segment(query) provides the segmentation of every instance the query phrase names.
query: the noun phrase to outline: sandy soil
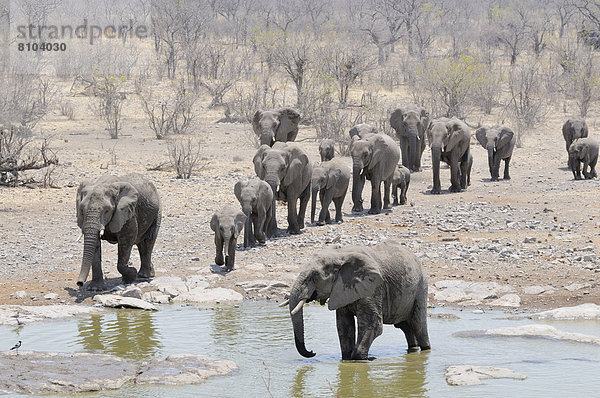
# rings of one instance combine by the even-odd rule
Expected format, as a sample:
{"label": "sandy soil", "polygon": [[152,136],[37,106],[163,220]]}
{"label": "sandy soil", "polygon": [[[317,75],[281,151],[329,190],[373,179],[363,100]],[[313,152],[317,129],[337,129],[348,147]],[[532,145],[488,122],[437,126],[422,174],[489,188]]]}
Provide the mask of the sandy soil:
{"label": "sandy soil", "polygon": [[[213,235],[208,224],[214,211],[227,203],[237,204],[232,188],[237,180],[254,174],[251,160],[255,151],[249,138],[251,126],[247,124],[216,124],[222,113],[217,110],[202,110],[194,136],[202,142],[204,158],[201,170],[189,180],[174,179],[174,171],[147,171],[148,167],[167,161],[167,143],[155,139],[147,126],[137,100],[128,101],[121,139],[112,141],[89,109],[89,97],[72,97],[76,120],[71,121],[57,112],[50,114],[40,126],[44,135],[52,135],[62,165],[52,173],[58,189],[41,189],[34,186],[12,188],[0,187],[0,304],[91,303],[91,294],[79,292],[75,283],[81,262],[82,242],[75,242],[80,233],[75,222],[75,195],[79,181],[109,173],[122,175],[133,171],[145,173],[157,185],[163,205],[163,221],[153,257],[157,275],[205,275],[212,285],[232,288],[245,293],[236,283],[256,279],[268,279],[291,284],[303,263],[317,250],[331,245],[373,244],[386,237],[404,242],[421,258],[431,283],[441,280],[492,281],[513,286],[522,300],[522,308],[546,308],[600,301],[600,287],[596,281],[600,271],[600,262],[589,256],[599,252],[600,238],[600,180],[576,181],[566,167],[566,154],[560,127],[568,115],[556,114],[547,124],[528,134],[523,147],[516,149],[511,164],[511,181],[490,182],[486,153],[473,138],[471,146],[474,158],[470,187],[464,193],[448,194],[449,168],[442,169],[442,195],[429,195],[432,179],[429,151],[425,151],[423,172],[412,174],[407,204],[380,215],[352,215],[350,191],[344,204],[345,220],[343,224],[316,227],[307,224],[303,234],[270,240],[266,246],[237,252],[236,270],[228,274],[215,273]],[[116,246],[103,242],[103,269],[111,285],[119,282],[116,266]],[[318,146],[312,129],[303,125],[297,138],[316,164],[318,160]],[[531,286],[554,287],[553,294],[525,294],[522,289]],[[287,227],[285,205],[278,204],[279,227]],[[591,135],[597,136],[596,118],[589,118]],[[59,300],[46,300],[42,297],[51,292],[59,293]],[[367,184],[363,196],[367,209],[371,190]],[[14,294],[22,289],[29,293],[26,299],[17,299]],[[135,249],[131,261],[139,267],[139,258]],[[247,298],[261,298],[262,294],[247,294]]]}

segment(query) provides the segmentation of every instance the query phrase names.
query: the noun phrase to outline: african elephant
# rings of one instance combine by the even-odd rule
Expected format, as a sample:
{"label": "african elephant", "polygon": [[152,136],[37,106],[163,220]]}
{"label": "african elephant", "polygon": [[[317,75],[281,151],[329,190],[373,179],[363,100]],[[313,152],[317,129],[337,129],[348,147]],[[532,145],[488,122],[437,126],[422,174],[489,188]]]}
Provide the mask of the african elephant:
{"label": "african elephant", "polygon": [[[235,252],[237,244],[237,239],[245,224],[247,218],[245,214],[236,207],[228,205],[218,211],[211,217],[210,226],[215,233],[214,239],[216,248],[215,264],[220,265],[226,264],[225,271],[229,272],[234,269],[235,257]],[[225,260],[223,255],[225,249]]]}
{"label": "african elephant", "polygon": [[285,142],[294,141],[298,133],[298,126],[300,119],[300,114],[295,110],[291,108],[280,108],[267,111],[257,110],[252,121],[252,126],[255,134],[259,137],[261,145],[265,145],[272,146],[276,141],[281,142]]}
{"label": "african elephant", "polygon": [[255,245],[257,241],[264,244],[267,237],[271,237],[267,233],[267,228],[270,222],[272,212],[271,208],[273,201],[273,193],[269,184],[256,177],[243,181],[238,181],[234,187],[234,194],[242,206],[242,210],[247,219],[244,228],[244,247],[250,247]]}
{"label": "african elephant", "polygon": [[470,132],[468,126],[464,123],[455,117],[451,119],[443,118],[436,119],[432,122],[427,132],[432,154],[433,182],[432,194],[437,194],[441,193],[441,186],[439,174],[440,170],[440,161],[444,161],[449,164],[451,172],[451,187],[448,189],[452,192],[458,192],[468,187],[467,180],[469,175],[470,143]]}
{"label": "african elephant", "polygon": [[[258,177],[269,184],[274,195],[272,206],[271,222],[268,228],[270,237],[277,233],[275,199],[279,198],[287,200],[288,206],[288,232],[297,235],[304,226],[304,218],[307,205],[310,198],[310,185],[312,173],[312,166],[305,151],[294,143],[288,143],[276,142],[273,146],[263,145],[259,148],[253,159],[255,171]],[[300,198],[300,206],[297,212],[296,204]]]}
{"label": "african elephant", "polygon": [[[585,179],[591,179],[598,176],[595,169],[598,160],[599,150],[599,144],[595,139],[588,137],[584,138],[581,138],[574,140],[569,148],[569,163],[575,179],[578,180],[582,179],[581,174],[582,171]],[[583,170],[581,171],[581,164],[583,161]],[[588,173],[587,169],[589,165],[590,170]]]}
{"label": "african elephant", "polygon": [[[567,153],[569,153],[569,149],[572,143],[575,139],[588,137],[588,128],[584,118],[578,117],[572,117],[565,122],[562,127],[562,131],[566,146]],[[567,165],[571,168],[570,164]]]}
{"label": "african elephant", "polygon": [[311,187],[312,191],[311,224],[314,220],[316,211],[317,195],[319,195],[322,207],[318,217],[317,225],[323,225],[330,222],[329,205],[333,200],[336,210],[335,222],[343,222],[342,215],[342,207],[347,191],[350,179],[351,170],[340,161],[335,159],[324,162],[319,166],[313,169]]}
{"label": "african elephant", "polygon": [[[407,199],[406,194],[409,187],[410,181],[410,170],[406,167],[400,164],[398,164],[394,173],[392,184],[392,196],[394,199],[393,205],[402,205],[406,204]],[[398,196],[398,187],[400,187],[400,196]]]}
{"label": "african elephant", "polygon": [[490,127],[481,127],[476,132],[476,137],[479,142],[488,152],[488,163],[492,181],[498,181],[499,177],[499,169],[501,160],[504,160],[505,164],[503,177],[506,181],[510,179],[509,170],[509,166],[516,140],[516,136],[510,128],[503,125],[497,125]]}
{"label": "african elephant", "polygon": [[[104,175],[94,181],[81,182],[77,192],[76,201],[77,223],[83,234],[84,246],[81,270],[77,282],[78,287],[84,285],[91,267],[92,271],[92,278],[87,290],[105,290],[102,270],[101,249],[101,239],[113,244],[118,243],[118,257],[117,268],[121,275],[124,283],[132,283],[137,277],[148,278],[155,276],[151,256],[161,222],[161,205],[157,190],[153,184],[142,175],[133,173],[122,177]],[[137,245],[141,261],[140,271],[128,266],[133,245]]]}
{"label": "african elephant", "polygon": [[378,131],[376,127],[366,123],[362,123],[354,126],[349,130],[349,134],[351,139],[355,139],[355,137],[362,139],[366,138],[368,135],[373,134],[378,134]]}
{"label": "african elephant", "polygon": [[[417,258],[397,241],[386,241],[375,246],[351,246],[334,249],[325,249],[316,254],[303,268],[292,286],[288,301],[297,351],[304,357],[313,357],[314,353],[306,349],[304,339],[303,307],[305,303],[318,300],[322,306],[328,300],[328,310],[336,310],[336,322],[343,360],[368,359],[369,349],[374,339],[383,333],[383,324],[392,324],[403,331],[406,337],[409,351],[424,350],[431,349],[427,329],[427,300],[428,290],[427,279]],[[358,334],[355,329],[355,316],[357,318]]]}
{"label": "african elephant", "polygon": [[425,140],[425,132],[429,126],[429,113],[422,107],[414,105],[409,105],[403,108],[399,108],[392,112],[390,119],[390,126],[395,129],[399,140],[402,154],[402,165],[409,168],[412,171],[421,171],[421,157],[426,145]]}
{"label": "african elephant", "polygon": [[384,182],[384,189],[383,208],[390,209],[390,190],[392,181],[396,167],[400,159],[400,151],[397,145],[392,138],[384,134],[371,134],[362,139],[354,140],[351,147],[351,153],[353,161],[353,188],[352,192],[353,206],[352,211],[359,212],[363,211],[362,200],[362,192],[365,182],[365,178],[371,181],[372,190],[370,214],[376,214],[380,213],[382,208],[381,193],[381,182]]}
{"label": "african elephant", "polygon": [[328,161],[334,158],[335,153],[334,142],[332,139],[325,139],[320,143],[319,147],[319,151],[322,163],[323,162]]}

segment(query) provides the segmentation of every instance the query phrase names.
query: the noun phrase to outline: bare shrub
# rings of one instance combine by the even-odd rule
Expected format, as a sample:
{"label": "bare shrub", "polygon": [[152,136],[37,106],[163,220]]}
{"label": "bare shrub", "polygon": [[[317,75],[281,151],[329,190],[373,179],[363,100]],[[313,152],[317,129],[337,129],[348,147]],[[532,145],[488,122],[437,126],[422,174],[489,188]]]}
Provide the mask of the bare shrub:
{"label": "bare shrub", "polygon": [[10,73],[0,78],[0,124],[7,128],[14,126],[25,127],[27,131],[33,129],[37,124],[47,113],[51,105],[56,92],[54,87],[49,80],[41,77],[28,74]]}
{"label": "bare shrub", "polygon": [[202,158],[201,149],[202,147],[200,142],[195,141],[191,138],[187,138],[185,139],[176,139],[169,141],[167,147],[171,164],[175,169],[177,174],[177,178],[189,179]]}
{"label": "bare shrub", "polygon": [[12,176],[12,180],[15,184],[19,178],[19,172],[26,170],[42,169],[49,166],[58,164],[58,159],[54,150],[50,147],[50,143],[48,139],[43,139],[39,145],[36,145],[36,141],[30,130],[21,126],[17,127],[0,128],[0,172],[5,173],[10,173]]}
{"label": "bare shrub", "polygon": [[223,122],[241,122],[250,123],[257,109],[271,109],[277,107],[277,98],[278,90],[276,87],[272,87],[269,75],[265,75],[259,78],[251,80],[249,84],[243,84],[239,83],[234,86],[230,101],[226,104],[225,113],[225,119],[222,119]]}
{"label": "bare shrub", "polygon": [[74,109],[72,104],[68,101],[62,101],[59,105],[59,107],[61,115],[65,116],[70,120],[74,120]]}
{"label": "bare shrub", "polygon": [[563,73],[560,79],[561,90],[567,98],[574,100],[579,110],[580,116],[586,117],[590,107],[600,96],[600,77],[598,56],[588,48],[584,48],[571,52],[568,57],[564,57],[561,62],[563,69]]}
{"label": "bare shrub", "polygon": [[122,107],[126,97],[122,90],[122,85],[126,80],[124,76],[99,75],[95,77],[96,97],[96,102],[93,106],[98,117],[105,123],[107,131],[112,139],[117,139],[121,128],[122,111]]}
{"label": "bare shrub", "polygon": [[182,134],[186,133],[192,124],[195,116],[192,109],[197,100],[197,95],[191,91],[187,90],[182,80],[178,85],[171,89],[171,93],[157,99],[154,92],[149,91],[140,95],[143,109],[148,119],[149,126],[155,134],[156,138],[163,139],[172,134]]}

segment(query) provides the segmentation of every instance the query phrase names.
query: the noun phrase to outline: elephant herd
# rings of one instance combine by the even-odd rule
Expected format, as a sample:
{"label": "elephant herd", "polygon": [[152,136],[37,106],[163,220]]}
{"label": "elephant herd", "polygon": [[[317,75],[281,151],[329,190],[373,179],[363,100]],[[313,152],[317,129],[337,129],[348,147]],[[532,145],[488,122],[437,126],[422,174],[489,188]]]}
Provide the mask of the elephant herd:
{"label": "elephant herd", "polygon": [[[215,212],[210,222],[216,249],[215,264],[225,266],[225,272],[233,271],[238,236],[244,230],[243,247],[251,247],[277,235],[276,200],[287,202],[287,232],[298,235],[305,225],[305,213],[312,194],[311,222],[320,225],[332,222],[328,209],[332,201],[335,206],[335,222],[343,222],[342,207],[352,178],[352,212],[363,212],[362,191],[367,179],[371,182],[370,214],[376,214],[394,205],[406,203],[411,173],[421,171],[422,155],[428,140],[431,151],[433,182],[431,193],[441,194],[440,161],[450,166],[451,179],[450,192],[459,192],[469,186],[473,157],[470,151],[471,131],[464,122],[456,118],[431,119],[424,108],[412,105],[391,112],[390,123],[400,143],[368,124],[359,124],[350,129],[352,170],[334,156],[334,140],[325,139],[319,144],[320,164],[313,166],[306,151],[294,141],[298,133],[299,113],[290,108],[256,112],[251,125],[261,144],[253,158],[255,177],[238,181],[233,189],[240,206],[227,205]],[[302,309],[305,302],[318,301],[336,312],[337,327],[343,359],[367,359],[370,345],[382,331],[382,324],[392,324],[403,331],[410,350],[430,349],[426,323],[427,281],[418,259],[398,242],[386,241],[375,247],[352,247],[324,250],[313,257],[302,269],[285,304],[289,305],[297,351],[306,358],[315,355],[305,348]],[[155,186],[142,175],[132,174],[122,177],[106,176],[80,183],[76,198],[77,221],[84,238],[83,259],[77,285],[83,286],[91,269],[93,278],[86,288],[90,290],[104,290],[100,240],[118,244],[118,268],[124,283],[155,276],[151,257],[161,221],[161,203]],[[595,167],[598,157],[598,143],[589,137],[584,119],[570,118],[562,127],[569,157],[568,164],[576,179],[596,177]],[[509,166],[516,140],[514,132],[506,125],[477,128],[475,137],[488,154],[488,163],[492,181],[498,181],[500,164],[504,160],[503,179],[510,179]],[[137,245],[142,260],[139,272],[128,264],[133,245]],[[322,204],[316,218],[317,197]],[[359,328],[355,332],[355,316]]]}

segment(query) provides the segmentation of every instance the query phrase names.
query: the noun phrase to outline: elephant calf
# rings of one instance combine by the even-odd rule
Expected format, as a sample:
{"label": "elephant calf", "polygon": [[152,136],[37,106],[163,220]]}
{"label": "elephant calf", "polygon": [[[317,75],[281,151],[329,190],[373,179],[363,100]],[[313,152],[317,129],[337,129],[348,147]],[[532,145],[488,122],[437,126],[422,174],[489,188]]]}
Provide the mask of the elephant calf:
{"label": "elephant calf", "polygon": [[334,141],[331,139],[325,139],[320,143],[319,147],[319,151],[321,159],[321,163],[322,162],[328,161],[334,158],[335,152]]}
{"label": "elephant calf", "polygon": [[450,166],[451,176],[451,185],[449,189],[450,192],[459,192],[463,189],[466,189],[470,182],[470,170],[472,163],[472,157],[470,154],[470,131],[467,125],[455,117],[451,119],[441,118],[432,121],[427,132],[431,148],[432,158],[433,180],[432,194],[441,194],[440,169],[440,161],[444,161]]}
{"label": "elephant calf", "polygon": [[420,263],[416,257],[397,241],[385,241],[375,246],[351,246],[334,249],[326,249],[316,254],[302,269],[291,290],[288,303],[292,321],[297,351],[304,357],[313,357],[314,353],[306,349],[304,339],[303,307],[306,302],[317,301],[323,306],[328,300],[328,309],[336,311],[336,322],[343,360],[366,360],[373,340],[383,332],[383,324],[392,324],[404,332],[410,351],[431,349],[427,328],[427,309],[428,289],[427,280]]}
{"label": "elephant calf", "polygon": [[[575,179],[578,180],[582,179],[581,172],[583,172],[585,179],[591,179],[597,177],[597,174],[595,168],[598,160],[599,150],[599,145],[597,141],[589,137],[587,138],[580,138],[573,141],[569,148],[569,163]],[[581,171],[581,163],[583,163],[583,171]],[[587,171],[588,165],[591,170]]]}
{"label": "elephant calf", "polygon": [[[211,220],[210,225],[211,229],[215,232],[215,239],[216,251],[215,264],[220,265],[226,264],[225,271],[228,272],[234,269],[235,256],[235,252],[237,244],[237,238],[242,230],[246,221],[246,215],[241,211],[235,207],[228,205],[214,214]],[[224,259],[223,253],[224,249],[226,254]]]}
{"label": "elephant calf", "polygon": [[266,237],[271,237],[268,228],[271,218],[272,211],[271,208],[273,200],[273,193],[269,184],[256,177],[243,181],[239,181],[234,185],[234,192],[236,197],[242,206],[242,210],[247,218],[244,228],[244,247],[251,247],[255,245],[257,241],[264,245]]}
{"label": "elephant calf", "polygon": [[516,136],[510,128],[503,125],[497,125],[490,127],[481,127],[476,132],[476,137],[482,147],[488,151],[488,163],[492,181],[498,181],[500,164],[503,159],[505,163],[503,179],[510,180],[509,169],[509,165],[516,141]]}
{"label": "elephant calf", "polygon": [[[589,130],[584,118],[580,117],[572,117],[565,122],[562,127],[562,131],[566,146],[566,150],[569,155],[569,149],[573,141],[580,138],[584,138],[588,137]],[[569,162],[567,167],[571,168],[571,164]]]}
{"label": "elephant calf", "polygon": [[317,225],[323,225],[331,222],[330,216],[328,208],[331,202],[334,202],[336,210],[335,222],[343,222],[342,215],[342,206],[348,189],[351,173],[349,168],[344,165],[338,160],[331,160],[322,163],[320,166],[313,169],[311,186],[312,192],[311,223],[314,223],[316,210],[317,194],[319,195],[322,207],[318,217]]}
{"label": "elephant calf", "polygon": [[[402,205],[406,204],[407,199],[406,195],[410,182],[410,170],[406,167],[400,164],[399,164],[396,169],[394,173],[394,177],[392,183],[392,195],[394,199],[393,205]],[[398,196],[398,187],[400,187],[400,196]]]}

